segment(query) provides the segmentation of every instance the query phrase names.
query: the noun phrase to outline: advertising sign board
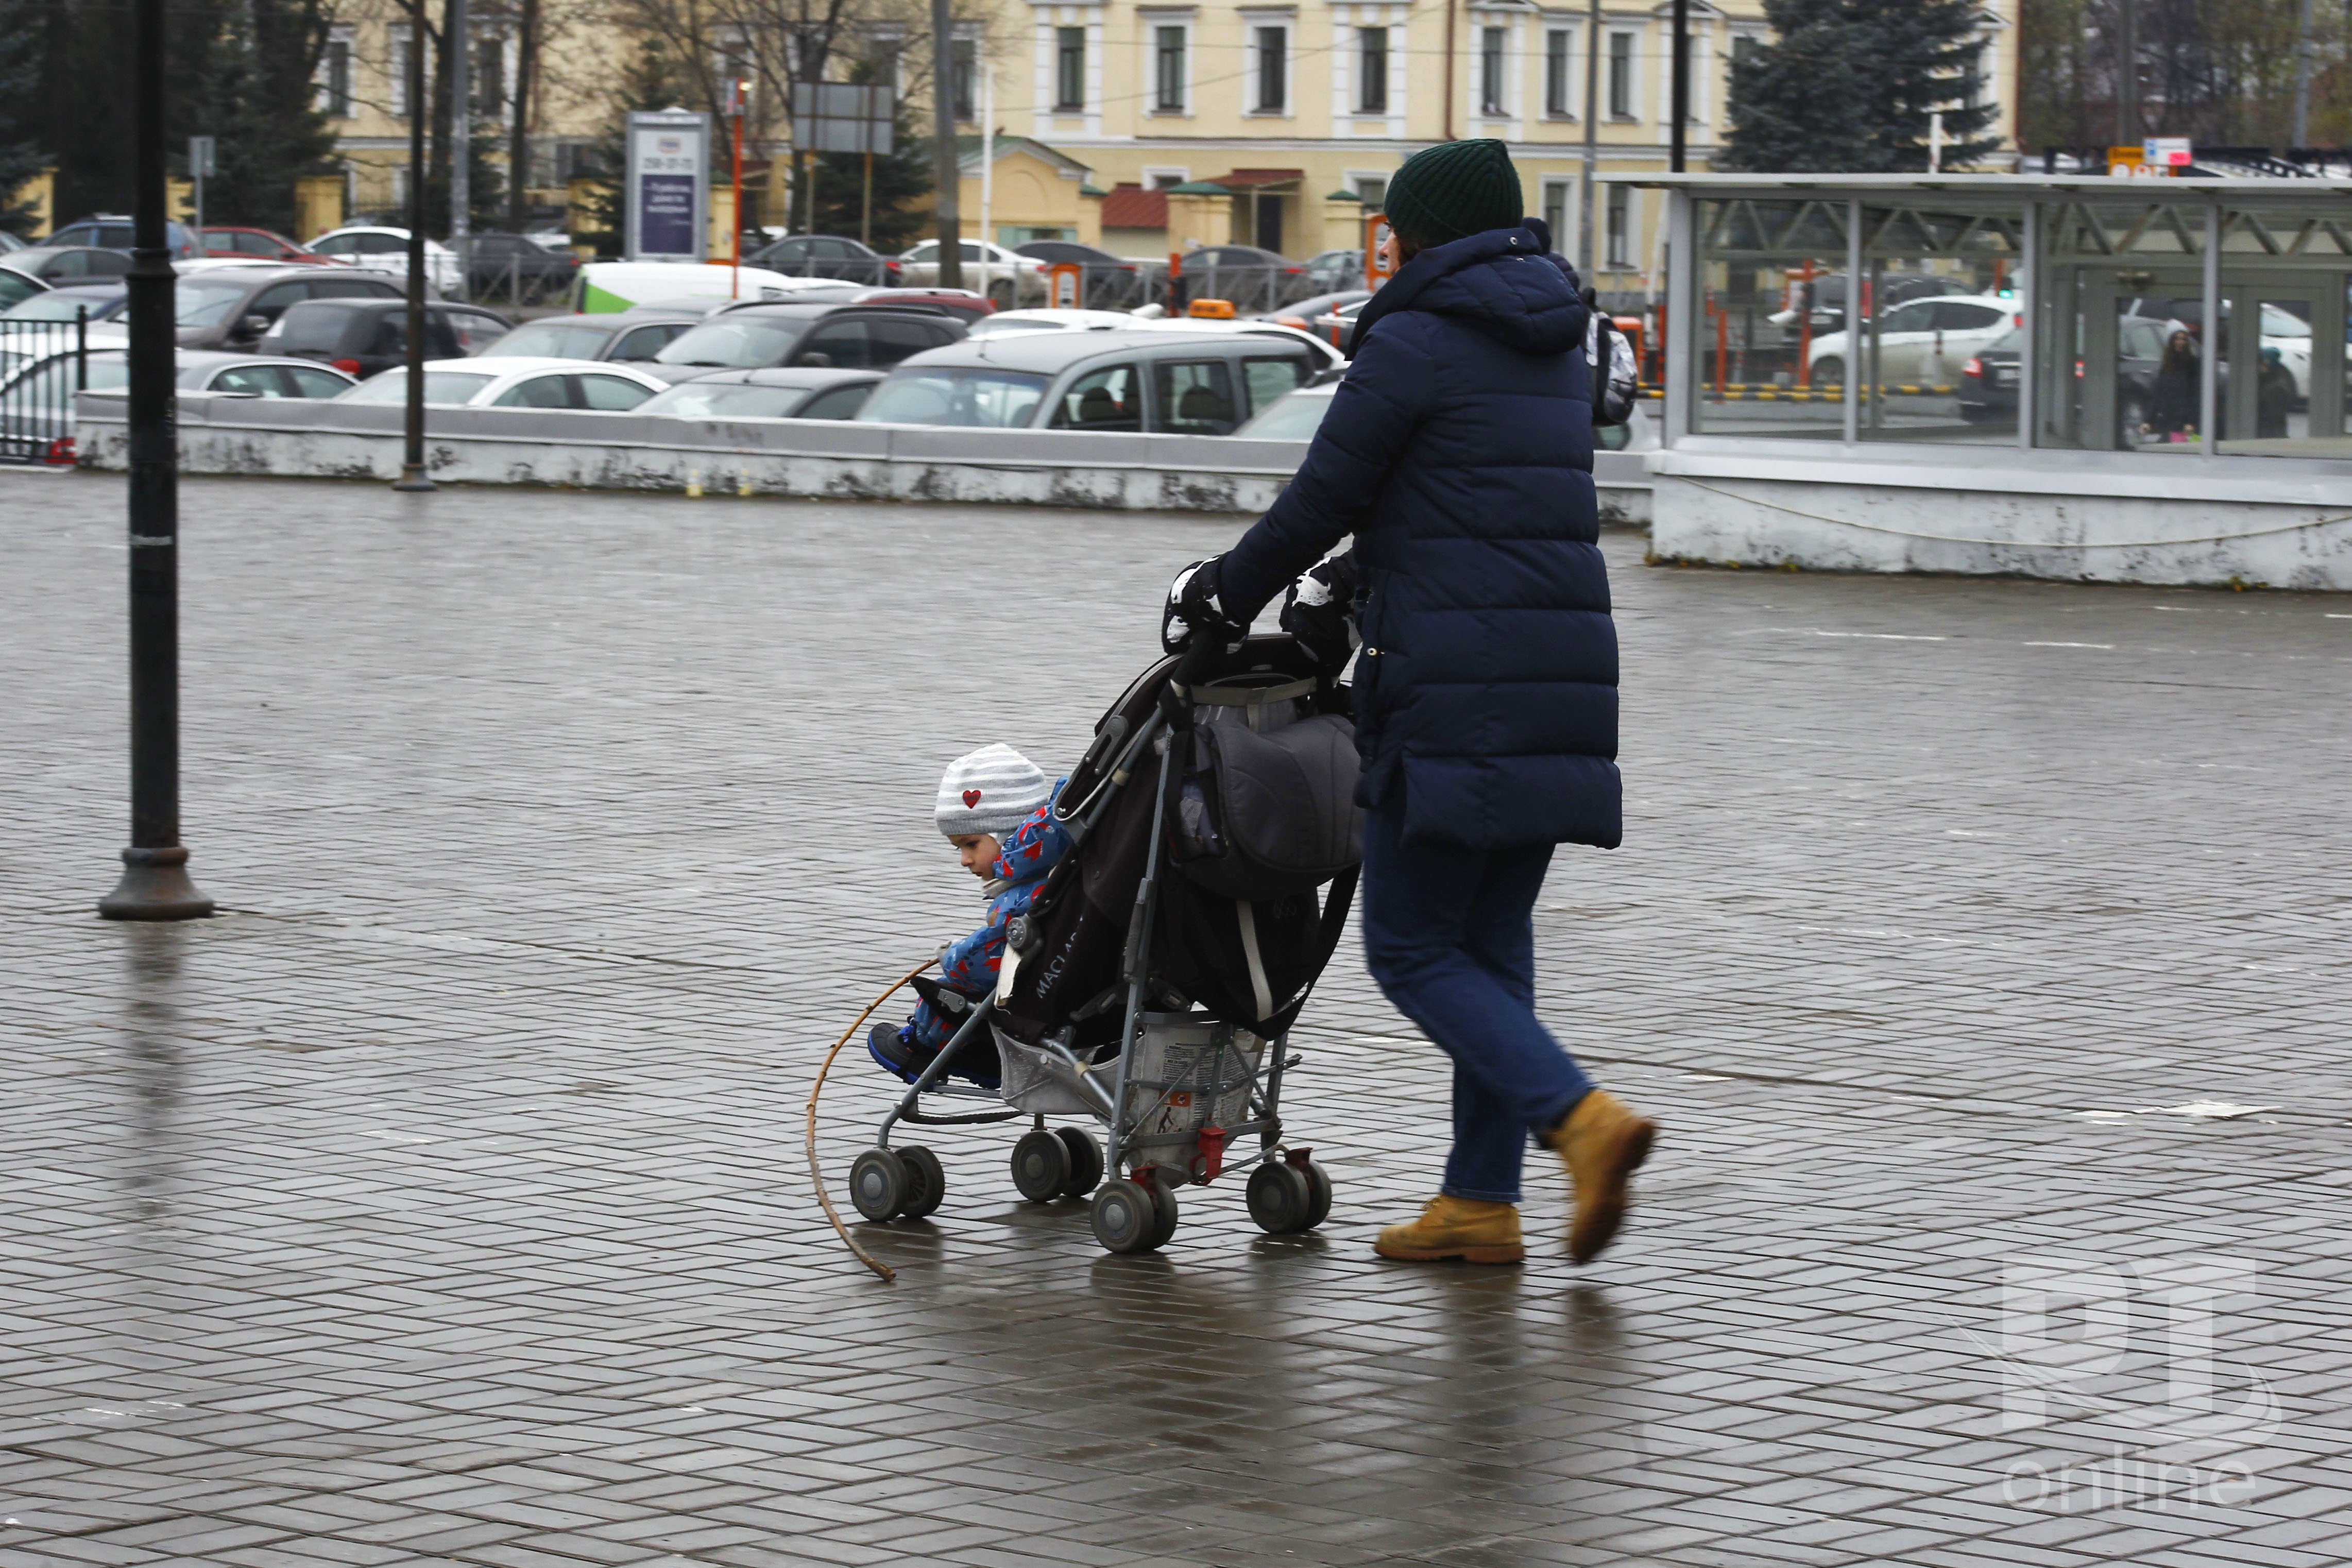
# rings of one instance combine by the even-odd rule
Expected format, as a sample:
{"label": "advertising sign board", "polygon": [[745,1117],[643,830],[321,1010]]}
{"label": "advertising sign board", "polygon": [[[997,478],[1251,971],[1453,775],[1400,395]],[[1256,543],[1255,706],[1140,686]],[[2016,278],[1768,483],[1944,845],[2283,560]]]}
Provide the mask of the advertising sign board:
{"label": "advertising sign board", "polygon": [[629,260],[683,260],[698,262],[705,259],[709,176],[709,120],[702,113],[677,110],[631,112],[629,117],[625,192],[625,255]]}

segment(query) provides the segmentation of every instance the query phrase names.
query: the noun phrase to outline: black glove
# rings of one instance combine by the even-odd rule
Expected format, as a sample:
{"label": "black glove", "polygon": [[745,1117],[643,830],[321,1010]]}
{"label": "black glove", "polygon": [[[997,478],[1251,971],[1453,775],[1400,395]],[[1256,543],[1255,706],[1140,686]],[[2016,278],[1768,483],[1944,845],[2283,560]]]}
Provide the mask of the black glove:
{"label": "black glove", "polygon": [[1223,646],[1237,646],[1247,634],[1247,626],[1237,623],[1224,612],[1218,596],[1219,556],[1189,564],[1171,583],[1163,614],[1162,647],[1171,654],[1183,652],[1200,637]]}
{"label": "black glove", "polygon": [[1281,629],[1297,638],[1327,671],[1335,674],[1345,667],[1355,647],[1352,609],[1356,585],[1355,563],[1351,551],[1325,560],[1293,583],[1287,591],[1280,616]]}

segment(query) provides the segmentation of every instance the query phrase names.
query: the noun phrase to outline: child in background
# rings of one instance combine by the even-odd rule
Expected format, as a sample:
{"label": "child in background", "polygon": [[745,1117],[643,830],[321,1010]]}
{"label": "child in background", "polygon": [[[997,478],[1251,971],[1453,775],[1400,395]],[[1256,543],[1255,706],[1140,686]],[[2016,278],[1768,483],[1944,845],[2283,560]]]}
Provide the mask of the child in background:
{"label": "child in background", "polygon": [[[940,830],[958,853],[961,866],[983,880],[988,910],[983,926],[950,945],[941,956],[938,986],[920,987],[976,999],[994,990],[1004,945],[1006,921],[1028,909],[1043,879],[1066,851],[1071,842],[1050,811],[1066,779],[1048,784],[1042,771],[1018,752],[1002,743],[982,747],[950,763],[941,780],[934,816]],[[869,1052],[877,1063],[907,1082],[915,1081],[962,1020],[927,998],[904,1026],[877,1025],[869,1036]],[[967,1044],[951,1073],[996,1088],[997,1057],[988,1041]]]}

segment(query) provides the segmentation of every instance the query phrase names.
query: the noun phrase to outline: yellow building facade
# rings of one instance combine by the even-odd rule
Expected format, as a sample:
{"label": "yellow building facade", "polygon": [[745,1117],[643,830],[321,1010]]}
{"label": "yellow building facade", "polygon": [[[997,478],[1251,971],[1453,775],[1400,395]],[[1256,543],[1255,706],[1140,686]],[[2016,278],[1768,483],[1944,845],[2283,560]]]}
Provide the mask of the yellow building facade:
{"label": "yellow building facade", "polygon": [[[1447,137],[1496,137],[1507,142],[1527,184],[1527,210],[1549,219],[1564,249],[1575,249],[1588,117],[1592,117],[1600,174],[1630,174],[1667,168],[1670,123],[1672,6],[1603,5],[1594,71],[1592,12],[1496,0],[1353,0],[1318,4],[1163,4],[1135,0],[992,0],[983,55],[997,124],[1085,164],[1105,196],[1100,243],[1118,254],[1158,255],[1195,243],[1254,243],[1295,258],[1360,244],[1363,199],[1376,205],[1392,171],[1412,153]],[[1704,172],[1722,136],[1728,65],[1736,51],[1770,36],[1759,0],[1691,0],[1691,98],[1686,132],[1688,168]],[[1659,204],[1655,193],[1602,186],[1595,216],[1596,281],[1603,289],[1643,289],[1656,268]],[[2016,0],[1997,0],[1981,14],[1983,94],[2000,104],[1994,135],[2013,145]],[[996,221],[1000,240],[1036,238]],[[966,233],[979,232],[969,195],[962,214]]]}

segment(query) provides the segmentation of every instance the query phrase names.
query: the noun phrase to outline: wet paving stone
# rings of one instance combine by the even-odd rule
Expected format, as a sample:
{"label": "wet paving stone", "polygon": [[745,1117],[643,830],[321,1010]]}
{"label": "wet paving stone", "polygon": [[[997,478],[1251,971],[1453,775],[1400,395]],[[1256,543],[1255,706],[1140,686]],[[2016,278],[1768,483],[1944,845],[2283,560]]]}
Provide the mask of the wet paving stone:
{"label": "wet paving stone", "polygon": [[[2342,879],[2352,606],[2331,597],[1645,568],[1638,535],[1608,536],[1624,657],[1625,847],[1560,852],[1537,918],[1545,1016],[1665,1133],[1617,1247],[1582,1270],[1561,1257],[1562,1184],[1532,1160],[1524,1268],[1384,1265],[1368,1240],[1429,1194],[1443,1152],[1446,1072],[1341,951],[1297,1033],[1287,1119],[1338,1183],[1330,1223],[1308,1237],[1259,1236],[1232,1179],[1183,1193],[1181,1229],[1159,1256],[1103,1255],[1078,1204],[1018,1201],[1003,1128],[940,1131],[948,1199],[929,1222],[856,1227],[898,1280],[866,1274],[823,1221],[803,1153],[803,1107],[824,1051],[879,988],[972,921],[977,905],[929,820],[939,766],[989,740],[1062,767],[1151,647],[1166,579],[1236,531],[1201,517],[821,504],[223,480],[184,486],[186,836],[219,919],[155,929],[92,919],[123,837],[122,490],[110,478],[0,475],[0,636],[10,690],[0,709],[0,1564],[2328,1564],[2352,1556],[2345,1194],[2352,1184],[2352,894]],[[845,1052],[825,1088],[819,1153],[835,1189],[888,1101],[875,1069]]]}

